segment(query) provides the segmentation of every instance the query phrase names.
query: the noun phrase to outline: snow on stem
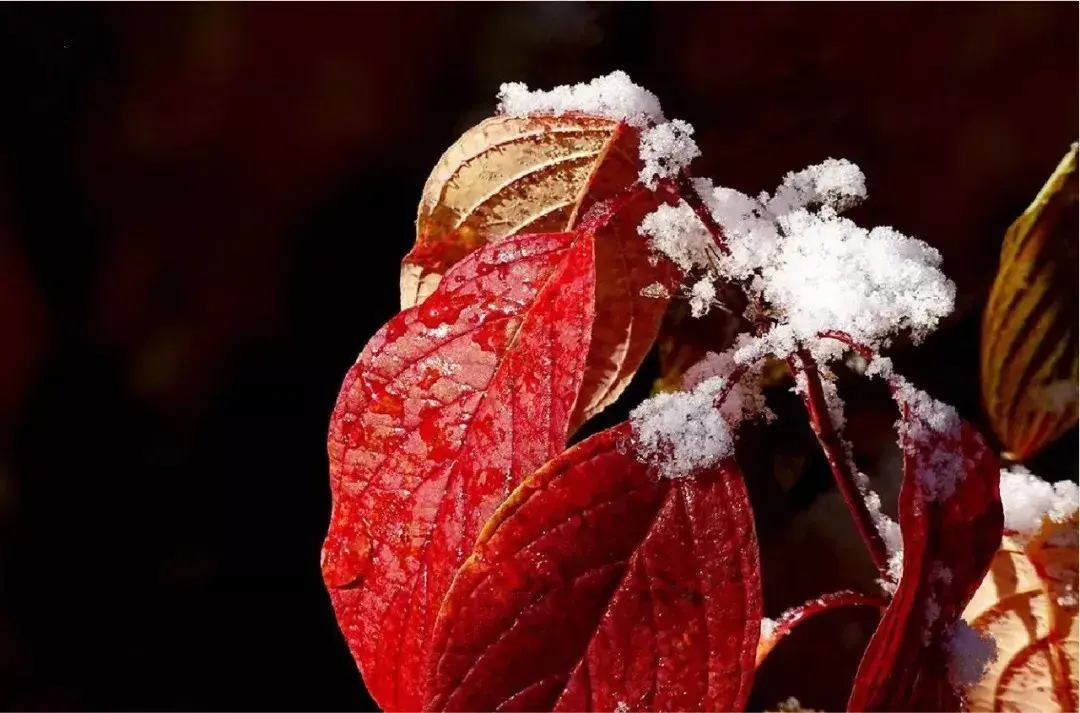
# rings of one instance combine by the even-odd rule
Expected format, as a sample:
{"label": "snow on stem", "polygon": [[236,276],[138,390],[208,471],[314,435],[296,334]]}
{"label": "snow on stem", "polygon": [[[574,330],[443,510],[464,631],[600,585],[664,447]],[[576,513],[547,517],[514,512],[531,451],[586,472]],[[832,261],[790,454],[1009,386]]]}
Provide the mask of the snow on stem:
{"label": "snow on stem", "polygon": [[882,578],[888,579],[888,556],[886,547],[856,480],[854,472],[831,417],[816,364],[806,349],[800,349],[788,361],[794,373],[805,375],[806,387],[800,394],[807,409],[811,425],[829,465],[838,489],[854,519],[858,532]]}

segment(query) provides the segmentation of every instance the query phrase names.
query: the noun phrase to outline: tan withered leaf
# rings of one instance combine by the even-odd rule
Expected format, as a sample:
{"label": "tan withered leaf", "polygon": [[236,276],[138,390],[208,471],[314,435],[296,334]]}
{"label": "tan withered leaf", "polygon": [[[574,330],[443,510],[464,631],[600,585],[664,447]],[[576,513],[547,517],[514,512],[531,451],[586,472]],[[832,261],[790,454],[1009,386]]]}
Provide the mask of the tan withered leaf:
{"label": "tan withered leaf", "polygon": [[992,427],[1012,458],[1023,460],[1072,427],[1078,419],[1077,282],[1077,148],[1074,144],[1029,208],[1009,228],[1003,243],[1000,266],[983,319],[981,342],[981,371],[983,399]]}
{"label": "tan withered leaf", "polygon": [[607,118],[568,115],[527,117],[495,116],[470,129],[444,153],[426,181],[418,211],[416,245],[403,261],[401,284],[402,310],[426,299],[449,267],[486,242],[523,232],[557,232],[569,229],[599,190],[601,201],[615,192],[604,178],[612,172],[617,177],[633,176],[623,187],[631,185],[637,174],[637,133],[631,129]]}
{"label": "tan withered leaf", "polygon": [[1027,544],[1010,537],[1005,537],[986,577],[962,616],[978,631],[991,634],[998,644],[998,657],[977,685],[968,690],[965,696],[970,710],[1076,711],[1078,701],[1077,534],[1078,523],[1075,515],[1070,521],[1058,524],[1047,521],[1040,535]]}
{"label": "tan withered leaf", "polygon": [[[403,261],[401,280],[401,302],[403,309],[426,299],[448,268],[481,245],[515,234],[569,230],[597,203],[633,190],[638,178],[638,132],[622,123],[601,117],[565,115],[520,117],[493,116],[465,133],[441,158],[426,183],[418,212],[416,245]],[[596,321],[585,379],[573,423],[578,424],[614,400],[629,381],[653,343],[678,275],[667,261],[654,261],[636,227],[659,201],[650,191],[642,190],[595,238],[596,284]]]}

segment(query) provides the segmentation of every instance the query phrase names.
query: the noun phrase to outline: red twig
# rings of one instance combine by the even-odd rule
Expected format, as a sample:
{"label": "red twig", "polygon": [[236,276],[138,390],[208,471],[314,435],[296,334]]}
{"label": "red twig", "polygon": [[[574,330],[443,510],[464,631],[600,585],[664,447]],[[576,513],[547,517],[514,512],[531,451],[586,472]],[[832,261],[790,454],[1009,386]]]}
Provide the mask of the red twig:
{"label": "red twig", "polygon": [[817,367],[807,350],[800,350],[788,361],[795,373],[802,372],[806,378],[806,390],[801,394],[808,412],[811,424],[828,462],[838,489],[855,521],[856,527],[875,565],[883,577],[887,577],[887,550],[867,507],[866,502],[856,482],[853,467],[844,448],[830,415]]}
{"label": "red twig", "polygon": [[884,598],[864,595],[850,590],[846,590],[827,594],[788,610],[782,614],[776,622],[776,626],[767,637],[763,635],[760,641],[757,654],[757,664],[760,665],[762,661],[778,642],[792,631],[795,627],[813,616],[839,608],[863,606],[883,609],[889,604]]}

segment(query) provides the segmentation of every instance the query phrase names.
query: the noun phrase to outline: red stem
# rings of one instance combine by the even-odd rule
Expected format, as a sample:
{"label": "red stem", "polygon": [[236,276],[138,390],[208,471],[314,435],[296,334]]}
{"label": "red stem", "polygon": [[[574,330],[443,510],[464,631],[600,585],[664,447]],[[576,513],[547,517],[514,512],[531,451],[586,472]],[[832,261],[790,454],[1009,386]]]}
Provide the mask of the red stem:
{"label": "red stem", "polygon": [[856,527],[875,565],[883,577],[887,577],[887,550],[868,509],[864,498],[856,482],[853,468],[830,416],[816,364],[806,350],[801,349],[788,361],[793,370],[804,374],[806,378],[806,389],[801,395],[808,412],[811,424],[828,462],[838,489],[855,521]]}
{"label": "red stem", "polygon": [[827,594],[788,610],[781,615],[768,639],[762,638],[760,641],[757,656],[758,665],[783,637],[787,635],[799,624],[816,615],[842,607],[866,606],[884,609],[889,603],[883,598],[864,595],[850,590],[846,590]]}

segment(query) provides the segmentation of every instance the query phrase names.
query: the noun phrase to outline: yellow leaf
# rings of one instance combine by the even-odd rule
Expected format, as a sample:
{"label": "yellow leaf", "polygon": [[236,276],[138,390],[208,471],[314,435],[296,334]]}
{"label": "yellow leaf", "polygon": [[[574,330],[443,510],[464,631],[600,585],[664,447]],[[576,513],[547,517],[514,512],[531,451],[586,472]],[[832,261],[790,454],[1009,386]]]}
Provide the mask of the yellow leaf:
{"label": "yellow leaf", "polygon": [[975,630],[992,635],[998,645],[998,658],[988,669],[980,682],[966,691],[965,700],[972,711],[1076,711],[1078,698],[1078,623],[1077,612],[1078,542],[1077,519],[1075,514],[1068,522],[1054,523],[1047,518],[1039,535],[1027,542],[1006,535],[987,575],[962,616]]}
{"label": "yellow leaf", "polygon": [[983,399],[992,427],[1012,458],[1022,461],[1075,425],[1078,416],[1077,285],[1077,148],[1074,144],[1029,208],[1008,229],[1003,243],[1000,266],[983,319],[981,341],[981,370]]}

